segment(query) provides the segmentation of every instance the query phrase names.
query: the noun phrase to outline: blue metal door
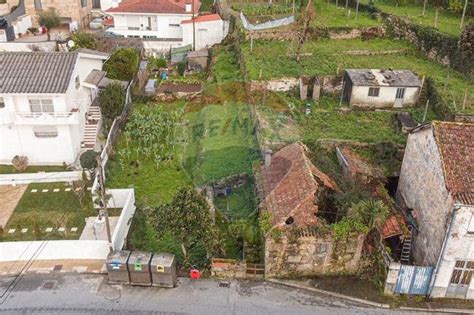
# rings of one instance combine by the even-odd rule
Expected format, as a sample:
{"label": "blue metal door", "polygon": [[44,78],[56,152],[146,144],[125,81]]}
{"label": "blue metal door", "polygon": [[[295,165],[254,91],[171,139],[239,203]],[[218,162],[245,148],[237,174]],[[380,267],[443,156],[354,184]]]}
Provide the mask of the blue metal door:
{"label": "blue metal door", "polygon": [[399,272],[395,289],[395,293],[403,294],[418,295],[427,295],[429,288],[434,267],[422,267],[416,266],[402,265]]}

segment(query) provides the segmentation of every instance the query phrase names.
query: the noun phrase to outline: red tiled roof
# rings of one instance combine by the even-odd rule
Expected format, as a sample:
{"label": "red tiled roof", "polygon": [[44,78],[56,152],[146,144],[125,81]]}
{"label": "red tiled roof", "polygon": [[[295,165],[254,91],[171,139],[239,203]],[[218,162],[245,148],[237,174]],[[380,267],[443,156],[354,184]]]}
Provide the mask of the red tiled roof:
{"label": "red tiled roof", "polygon": [[358,154],[351,149],[346,147],[340,149],[341,153],[348,164],[348,169],[352,176],[360,174],[376,178],[383,178],[383,173],[381,169],[377,167],[370,164],[367,159],[363,158]]}
{"label": "red tiled roof", "polygon": [[111,13],[176,13],[181,14],[190,13],[192,12],[186,12],[186,4],[194,1],[194,13],[198,13],[201,3],[199,0],[125,0],[120,3],[118,7],[108,9],[106,12]]}
{"label": "red tiled roof", "polygon": [[433,131],[440,151],[447,190],[452,194],[454,198],[461,202],[473,204],[474,198],[474,124],[470,123],[442,122],[433,122]]}
{"label": "red tiled roof", "polygon": [[329,177],[314,166],[306,155],[306,147],[298,142],[285,147],[272,156],[271,165],[267,167],[263,166],[261,170],[263,181],[264,200],[262,206],[268,211],[272,213],[272,225],[281,227],[285,225],[285,221],[291,216],[294,220],[292,226],[301,227],[315,225],[319,222],[315,215],[318,211],[317,196],[323,189],[338,190],[337,186]]}
{"label": "red tiled roof", "polygon": [[382,239],[385,239],[396,235],[400,235],[404,233],[403,232],[399,222],[403,222],[401,218],[397,217],[397,215],[393,214],[386,220],[380,232]]}
{"label": "red tiled roof", "polygon": [[[204,15],[198,16],[194,18],[195,23],[200,23],[204,22],[217,21],[222,20],[219,14],[211,14],[207,15]],[[188,19],[190,20],[185,20],[181,21],[181,24],[188,24],[193,22],[193,19]]]}

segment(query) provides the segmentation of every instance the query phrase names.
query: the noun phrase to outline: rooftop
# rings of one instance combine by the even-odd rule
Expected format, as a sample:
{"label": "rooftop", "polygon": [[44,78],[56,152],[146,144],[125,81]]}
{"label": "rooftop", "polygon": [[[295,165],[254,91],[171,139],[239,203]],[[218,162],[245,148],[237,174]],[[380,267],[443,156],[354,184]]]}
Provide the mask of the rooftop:
{"label": "rooftop", "polygon": [[285,225],[285,221],[292,216],[295,227],[300,227],[316,225],[318,220],[315,214],[318,212],[319,207],[317,203],[318,196],[324,189],[333,190],[338,190],[337,186],[329,177],[314,166],[306,155],[308,149],[302,144],[298,143],[294,143],[283,148],[272,156],[271,164],[267,167],[263,166],[261,170],[264,199],[261,206],[272,213],[272,225],[281,227]]}
{"label": "rooftop", "polygon": [[411,71],[407,70],[396,70],[374,69],[347,69],[346,73],[355,87],[356,86],[378,86],[411,87],[421,87],[421,82],[417,75]]}
{"label": "rooftop", "polygon": [[43,52],[4,52],[0,54],[0,63],[2,66],[0,69],[0,93],[65,93],[69,85],[78,54],[74,52],[67,53],[61,52],[57,53]]}
{"label": "rooftop", "polygon": [[[210,14],[206,15],[201,15],[194,18],[194,22],[197,23],[209,22],[213,21],[217,21],[222,20],[219,14]],[[181,24],[189,24],[193,22],[193,19],[188,19],[190,20],[185,20],[181,21]]]}
{"label": "rooftop", "polygon": [[447,189],[457,201],[466,204],[474,204],[474,124],[470,123],[442,122],[438,121],[433,123],[433,130],[440,152]]}
{"label": "rooftop", "polygon": [[186,12],[186,4],[191,4],[191,1],[194,1],[194,13],[198,13],[201,3],[199,0],[125,0],[120,3],[118,7],[112,8],[106,11],[108,13],[153,13],[157,14],[162,13],[175,13],[184,14],[188,13],[191,14],[191,12]]}

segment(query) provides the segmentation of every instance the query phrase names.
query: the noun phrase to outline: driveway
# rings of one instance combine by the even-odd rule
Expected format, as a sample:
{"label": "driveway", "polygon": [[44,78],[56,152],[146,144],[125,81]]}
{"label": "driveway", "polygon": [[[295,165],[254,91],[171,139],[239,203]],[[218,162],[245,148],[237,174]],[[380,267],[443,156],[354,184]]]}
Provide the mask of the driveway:
{"label": "driveway", "polygon": [[350,302],[344,301],[331,297],[293,289],[261,281],[231,281],[230,287],[220,286],[218,281],[210,280],[201,280],[195,281],[185,278],[180,278],[176,288],[171,289],[109,285],[104,275],[58,274],[27,274],[18,281],[13,278],[0,278],[0,314],[204,314],[208,315],[219,314],[286,314],[390,314],[410,314],[412,313],[369,308]]}

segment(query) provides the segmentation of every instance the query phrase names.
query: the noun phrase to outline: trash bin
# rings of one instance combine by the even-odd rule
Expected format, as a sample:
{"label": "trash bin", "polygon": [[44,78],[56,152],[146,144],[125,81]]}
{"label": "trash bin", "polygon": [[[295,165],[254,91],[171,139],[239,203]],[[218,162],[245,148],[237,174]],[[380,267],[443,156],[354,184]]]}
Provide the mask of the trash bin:
{"label": "trash bin", "polygon": [[130,284],[137,285],[150,286],[151,284],[150,263],[152,255],[150,252],[132,251],[128,260],[128,267],[130,278]]}
{"label": "trash bin", "polygon": [[127,266],[128,261],[131,251],[113,251],[109,253],[106,262],[106,266],[108,274],[109,283],[118,284],[126,284],[130,283],[129,273]]}
{"label": "trash bin", "polygon": [[151,263],[152,285],[162,287],[174,287],[177,278],[176,269],[176,259],[174,255],[165,253],[161,253],[157,254],[155,253],[152,258]]}

